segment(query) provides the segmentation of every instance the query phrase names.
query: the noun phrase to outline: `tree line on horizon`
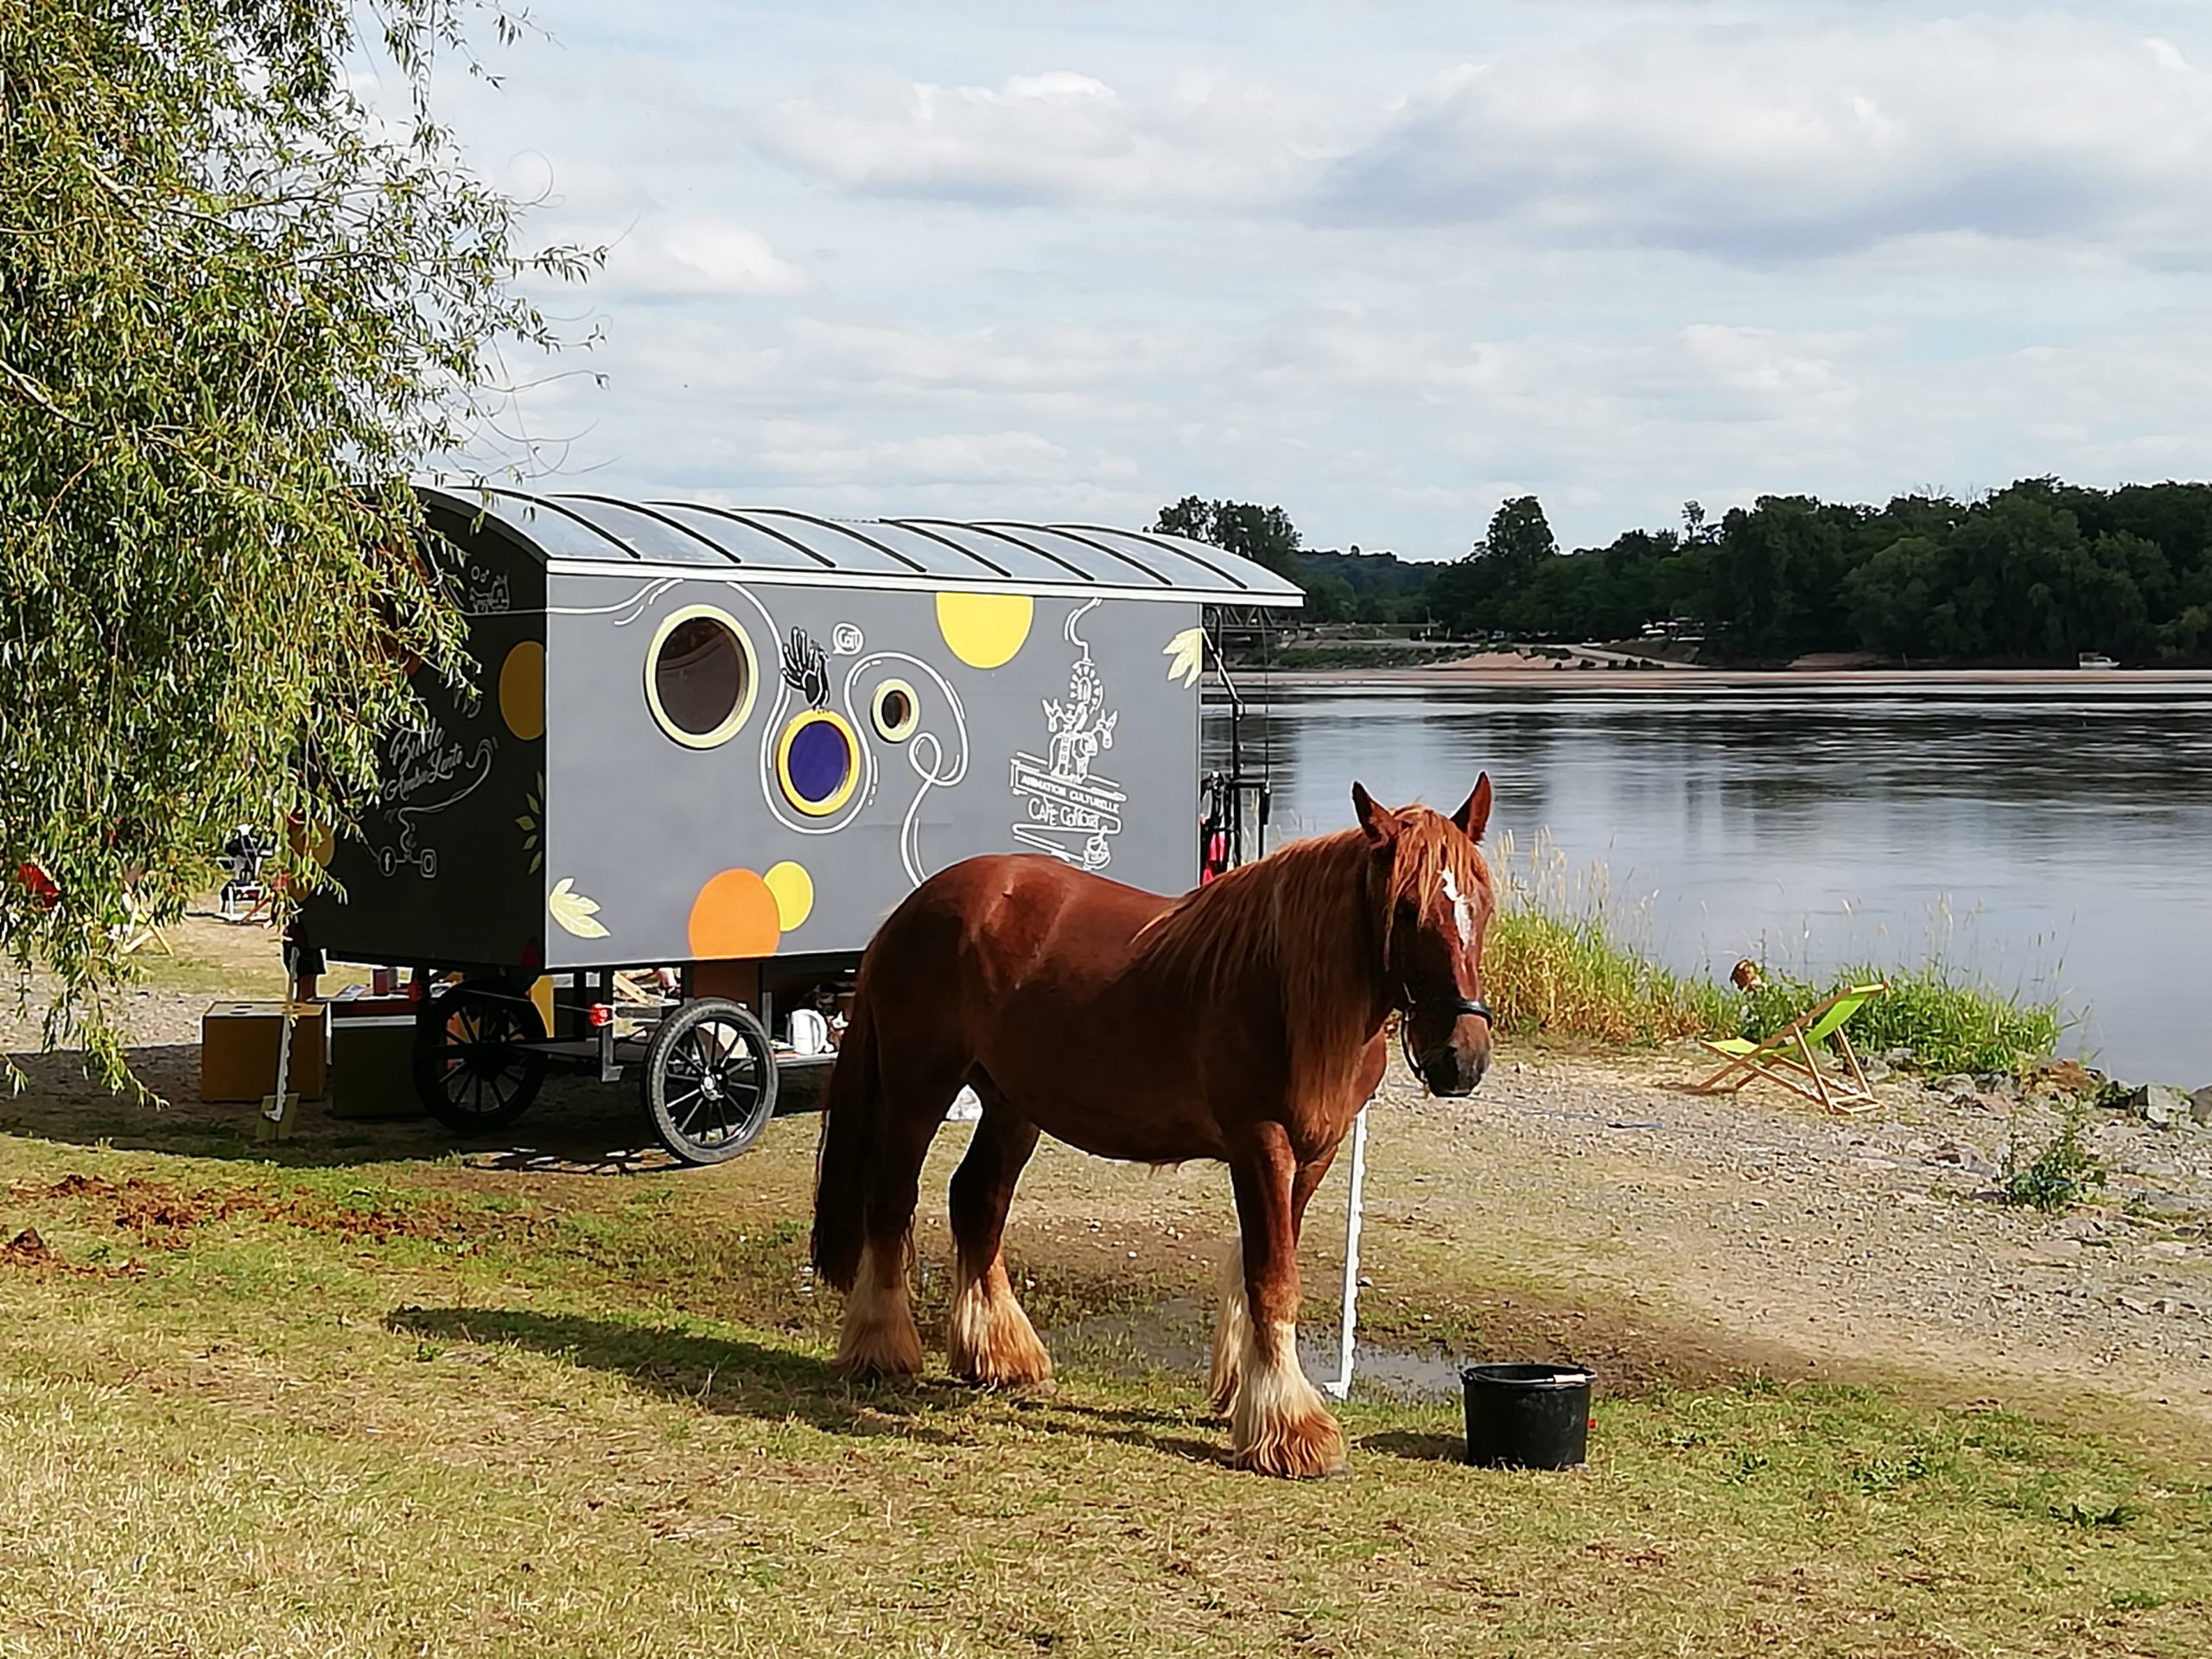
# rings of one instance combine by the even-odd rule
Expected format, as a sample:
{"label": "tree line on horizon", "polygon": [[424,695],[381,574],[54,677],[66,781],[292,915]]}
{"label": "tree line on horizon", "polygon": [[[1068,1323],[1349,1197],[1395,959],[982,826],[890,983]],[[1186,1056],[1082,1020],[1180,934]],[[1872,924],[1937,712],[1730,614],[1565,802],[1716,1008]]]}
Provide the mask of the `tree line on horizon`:
{"label": "tree line on horizon", "polygon": [[1300,582],[1312,621],[1425,625],[1455,638],[1510,637],[1539,641],[1628,639],[1659,622],[1701,636],[1708,660],[1777,663],[1815,652],[1865,652],[1907,662],[2065,664],[2094,651],[2127,663],[2212,663],[2212,483],[2165,482],[2102,490],[2037,477],[1968,501],[1934,493],[1897,496],[1883,506],[1824,502],[1808,495],[1769,495],[1711,521],[1698,502],[1686,502],[1679,525],[1624,531],[1606,546],[1562,551],[1535,495],[1505,501],[1465,556],[1430,564],[1382,552],[1307,550],[1283,509],[1190,498],[1162,509],[1154,528],[1221,545]]}

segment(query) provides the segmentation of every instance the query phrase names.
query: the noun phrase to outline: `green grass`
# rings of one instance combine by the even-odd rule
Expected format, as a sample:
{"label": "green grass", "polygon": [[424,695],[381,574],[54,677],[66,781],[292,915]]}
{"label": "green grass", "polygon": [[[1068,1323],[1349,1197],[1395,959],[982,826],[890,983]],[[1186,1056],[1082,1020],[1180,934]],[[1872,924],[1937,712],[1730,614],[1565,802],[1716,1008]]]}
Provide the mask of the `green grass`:
{"label": "green grass", "polygon": [[[762,1149],[721,1173],[548,1179],[448,1166],[312,1171],[0,1140],[0,1233],[35,1225],[58,1260],[0,1272],[0,1655],[1286,1654],[2197,1654],[2212,1603],[2212,1471],[2100,1432],[1895,1387],[1748,1380],[1601,1396],[1587,1469],[1562,1476],[1468,1470],[1456,1462],[1457,1408],[1360,1398],[1343,1410],[1356,1465],[1352,1482],[1292,1487],[1229,1470],[1193,1374],[1107,1366],[1103,1351],[1058,1343],[1063,1378],[1049,1395],[982,1396],[934,1376],[906,1389],[849,1389],[826,1369],[834,1301],[809,1291],[791,1203],[807,1167],[810,1125],[779,1123]],[[1033,1306],[1047,1325],[1192,1288],[1064,1259]],[[1027,1213],[1068,1206],[1051,1171]],[[1486,1270],[1465,1257],[1457,1291]]]}

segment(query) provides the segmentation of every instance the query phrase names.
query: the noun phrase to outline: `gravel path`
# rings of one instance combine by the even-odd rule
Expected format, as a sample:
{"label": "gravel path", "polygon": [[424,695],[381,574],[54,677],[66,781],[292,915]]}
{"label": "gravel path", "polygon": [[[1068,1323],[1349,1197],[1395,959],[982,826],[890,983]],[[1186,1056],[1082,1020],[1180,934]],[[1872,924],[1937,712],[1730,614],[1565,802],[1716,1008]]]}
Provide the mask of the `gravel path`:
{"label": "gravel path", "polygon": [[[1999,1372],[2050,1385],[2071,1378],[2212,1419],[2212,1129],[2156,1129],[2118,1113],[2099,1113],[2088,1143],[2113,1173],[2105,1204],[2055,1217],[1998,1201],[1999,1173],[2015,1124],[2030,1146],[2041,1146],[2058,1122],[2050,1111],[1999,1100],[1953,1101],[1912,1083],[1884,1084],[1878,1114],[1832,1119],[1763,1086],[1733,1097],[1700,1097],[1680,1087],[1701,1069],[1689,1055],[1669,1054],[1626,1062],[1530,1058],[1503,1064],[1476,1096],[1462,1101],[1428,1100],[1394,1081],[1377,1121],[1377,1163],[1390,1165],[1393,1116],[1404,1116],[1408,1151],[1465,1178],[1465,1226],[1510,1229],[1553,1265],[1569,1259],[1592,1283],[1670,1302],[1745,1337],[1844,1362]],[[1376,1182],[1387,1192],[1408,1182],[1403,1169]]]}

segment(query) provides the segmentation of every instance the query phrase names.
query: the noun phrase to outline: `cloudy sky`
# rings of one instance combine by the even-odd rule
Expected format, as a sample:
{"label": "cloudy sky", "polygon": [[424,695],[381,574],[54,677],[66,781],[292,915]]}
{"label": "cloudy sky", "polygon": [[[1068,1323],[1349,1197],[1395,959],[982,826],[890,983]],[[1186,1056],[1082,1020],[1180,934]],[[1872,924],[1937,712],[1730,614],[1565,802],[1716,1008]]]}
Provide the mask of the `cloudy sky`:
{"label": "cloudy sky", "polygon": [[2032,9],[1910,3],[1624,4],[1604,0],[919,3],[539,0],[532,13],[553,37],[493,52],[503,87],[450,82],[440,96],[478,168],[537,202],[531,237],[612,245],[605,273],[548,306],[604,338],[587,360],[607,384],[571,377],[531,392],[518,417],[569,485],[859,513],[917,512],[1147,524],[1160,503],[1190,493],[1282,505],[1314,545],[1456,557],[1505,496],[1536,493],[1567,546],[1783,491],[1866,500],[1928,486],[1967,493],[2044,472],[2096,484],[2212,473],[2212,13],[2209,0],[2118,0]]}

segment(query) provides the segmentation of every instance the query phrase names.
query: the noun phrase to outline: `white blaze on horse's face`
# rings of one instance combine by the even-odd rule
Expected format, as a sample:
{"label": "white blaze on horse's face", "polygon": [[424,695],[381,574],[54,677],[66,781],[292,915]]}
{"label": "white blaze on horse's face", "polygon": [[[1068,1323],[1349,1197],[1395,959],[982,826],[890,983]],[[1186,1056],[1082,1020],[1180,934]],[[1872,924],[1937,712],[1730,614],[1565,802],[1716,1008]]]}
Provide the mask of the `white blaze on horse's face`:
{"label": "white blaze on horse's face", "polygon": [[1447,867],[1442,874],[1442,886],[1445,895],[1451,901],[1454,918],[1464,949],[1471,950],[1474,942],[1471,905],[1458,886],[1454,873]]}

